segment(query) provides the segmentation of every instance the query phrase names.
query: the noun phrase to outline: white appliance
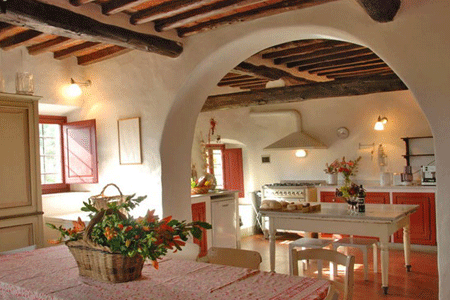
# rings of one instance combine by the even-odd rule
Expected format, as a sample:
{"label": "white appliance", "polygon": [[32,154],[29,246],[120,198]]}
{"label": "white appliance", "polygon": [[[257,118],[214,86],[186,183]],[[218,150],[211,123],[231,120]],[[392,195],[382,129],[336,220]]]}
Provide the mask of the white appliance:
{"label": "white appliance", "polygon": [[211,197],[211,210],[212,232],[212,246],[217,247],[233,248],[237,248],[236,241],[237,224],[238,224],[237,218],[236,207],[236,200],[233,194],[229,194],[221,197]]}

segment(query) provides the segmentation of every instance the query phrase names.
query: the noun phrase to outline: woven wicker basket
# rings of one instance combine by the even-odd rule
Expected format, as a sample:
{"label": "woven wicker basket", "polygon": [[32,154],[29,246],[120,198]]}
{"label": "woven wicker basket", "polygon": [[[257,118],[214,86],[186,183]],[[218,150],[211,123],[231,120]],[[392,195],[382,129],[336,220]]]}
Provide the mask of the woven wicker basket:
{"label": "woven wicker basket", "polygon": [[208,193],[208,192],[211,187],[193,187],[195,188],[191,188],[191,195],[200,194],[204,194]]}
{"label": "woven wicker basket", "polygon": [[[108,209],[107,203],[117,202],[117,204],[120,204],[125,202],[128,196],[124,196],[118,186],[112,183],[105,185],[100,194],[92,196],[89,198],[92,202],[95,208],[99,210],[103,209],[106,210]],[[105,196],[105,190],[110,186],[114,187],[118,190],[119,194],[120,195],[110,196]]]}
{"label": "woven wicker basket", "polygon": [[[105,214],[110,214],[112,210],[102,210],[90,221],[84,233],[82,240],[72,241],[65,242],[77,263],[80,276],[85,276],[97,280],[116,283],[134,280],[140,277],[144,263],[144,259],[139,254],[133,257],[129,257],[119,253],[114,253],[107,247],[96,244],[90,240],[90,235],[95,224],[101,221]],[[120,218],[126,218],[124,214],[120,214]]]}

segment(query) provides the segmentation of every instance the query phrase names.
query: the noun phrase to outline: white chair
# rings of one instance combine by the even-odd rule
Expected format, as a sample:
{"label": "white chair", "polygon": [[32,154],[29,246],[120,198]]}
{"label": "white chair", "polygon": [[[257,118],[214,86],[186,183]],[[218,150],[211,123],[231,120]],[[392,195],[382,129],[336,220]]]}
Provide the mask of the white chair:
{"label": "white chair", "polygon": [[32,245],[30,246],[24,247],[2,252],[0,252],[0,255],[6,255],[18,253],[22,252],[31,251],[36,249],[36,245]]}
{"label": "white chair", "polygon": [[[332,246],[335,251],[340,247],[345,247],[345,254],[348,254],[348,247],[356,248],[360,249],[363,253],[364,275],[364,280],[368,280],[368,249],[372,247],[373,249],[373,267],[374,273],[377,273],[377,269],[378,263],[377,256],[378,258],[377,249],[378,242],[376,239],[366,238],[355,238],[353,236],[344,238],[334,241]],[[336,270],[334,267],[333,271],[335,274]]]}
{"label": "white chair", "polygon": [[209,263],[240,267],[254,269],[259,269],[260,263],[262,262],[262,258],[259,252],[250,250],[238,249],[229,248],[211,247],[208,251],[207,257]]}
{"label": "white chair", "polygon": [[[303,268],[299,268],[298,264],[300,261],[303,265],[303,260],[311,259],[327,261],[335,265],[337,264],[345,266],[345,274],[343,283],[335,280],[331,280],[333,285],[343,292],[344,300],[352,300],[354,281],[354,269],[355,257],[350,255],[348,256],[334,250],[322,249],[314,249],[300,250],[292,249],[291,253],[292,257],[292,265],[293,275],[299,275],[299,269],[301,269],[300,276],[303,276]],[[330,299],[336,299],[334,295],[330,295]],[[321,274],[318,274],[318,278],[322,278]]]}
{"label": "white chair", "polygon": [[[289,244],[289,265],[292,266],[292,258],[291,254],[293,249],[296,248],[300,248],[301,250],[308,249],[319,249],[324,248],[332,244],[332,241],[330,240],[314,238],[301,238],[294,241]],[[317,265],[319,274],[321,275],[322,269],[322,262],[318,261]],[[292,268],[289,269],[291,276],[293,273],[291,272],[293,272]]]}
{"label": "white chair", "polygon": [[168,250],[166,256],[172,258],[184,260],[189,260],[196,261],[198,258],[200,251],[200,246],[194,243],[190,242],[186,242],[185,246],[183,246],[181,251],[178,250],[175,254],[172,250]]}

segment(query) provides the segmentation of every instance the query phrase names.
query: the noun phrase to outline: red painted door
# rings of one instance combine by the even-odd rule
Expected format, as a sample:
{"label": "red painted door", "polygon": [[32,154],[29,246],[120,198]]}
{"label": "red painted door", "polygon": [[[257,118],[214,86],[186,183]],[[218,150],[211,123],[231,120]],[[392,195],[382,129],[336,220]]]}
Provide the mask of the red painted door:
{"label": "red painted door", "polygon": [[[192,215],[192,220],[195,221],[199,221],[206,222],[206,206],[205,202],[201,202],[199,203],[195,203],[191,205]],[[194,243],[198,244],[200,247],[200,252],[199,256],[202,257],[206,255],[207,253],[207,234],[206,229],[202,229],[202,239],[200,240],[194,238]]]}
{"label": "red painted door", "polygon": [[238,148],[231,149],[223,149],[223,156],[224,188],[228,190],[236,190],[240,191],[239,193],[239,197],[244,197],[244,185],[243,170],[242,153],[242,149]]}
{"label": "red painted door", "polygon": [[65,174],[65,181],[67,184],[78,183],[98,183],[98,177],[97,149],[96,138],[96,124],[95,120],[88,120],[70,123],[63,124],[64,150]]}
{"label": "red painted door", "polygon": [[[410,216],[410,240],[412,244],[431,245],[436,245],[436,223],[435,200],[435,193],[393,193],[393,204],[415,204],[419,205],[419,209]],[[403,242],[403,230],[399,230],[394,236],[394,242],[400,243]]]}

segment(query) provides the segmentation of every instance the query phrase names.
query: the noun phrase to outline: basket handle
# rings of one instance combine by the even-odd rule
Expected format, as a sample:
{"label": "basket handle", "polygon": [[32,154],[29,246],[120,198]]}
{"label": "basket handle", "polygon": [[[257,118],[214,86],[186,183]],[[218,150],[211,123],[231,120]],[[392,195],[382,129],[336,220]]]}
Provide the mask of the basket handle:
{"label": "basket handle", "polygon": [[107,187],[112,186],[114,186],[118,191],[121,197],[123,197],[123,195],[121,191],[118,186],[112,183],[110,183],[106,185],[102,190],[100,194],[102,196],[104,196],[104,193]]}
{"label": "basket handle", "polygon": [[[113,213],[113,210],[110,209],[106,210],[102,209],[92,218],[88,225],[83,234],[83,240],[88,243],[92,241],[90,241],[90,236],[94,226],[102,220],[102,219],[105,215],[109,215]],[[123,220],[127,219],[127,218],[123,213],[119,212],[117,212],[120,218]]]}

